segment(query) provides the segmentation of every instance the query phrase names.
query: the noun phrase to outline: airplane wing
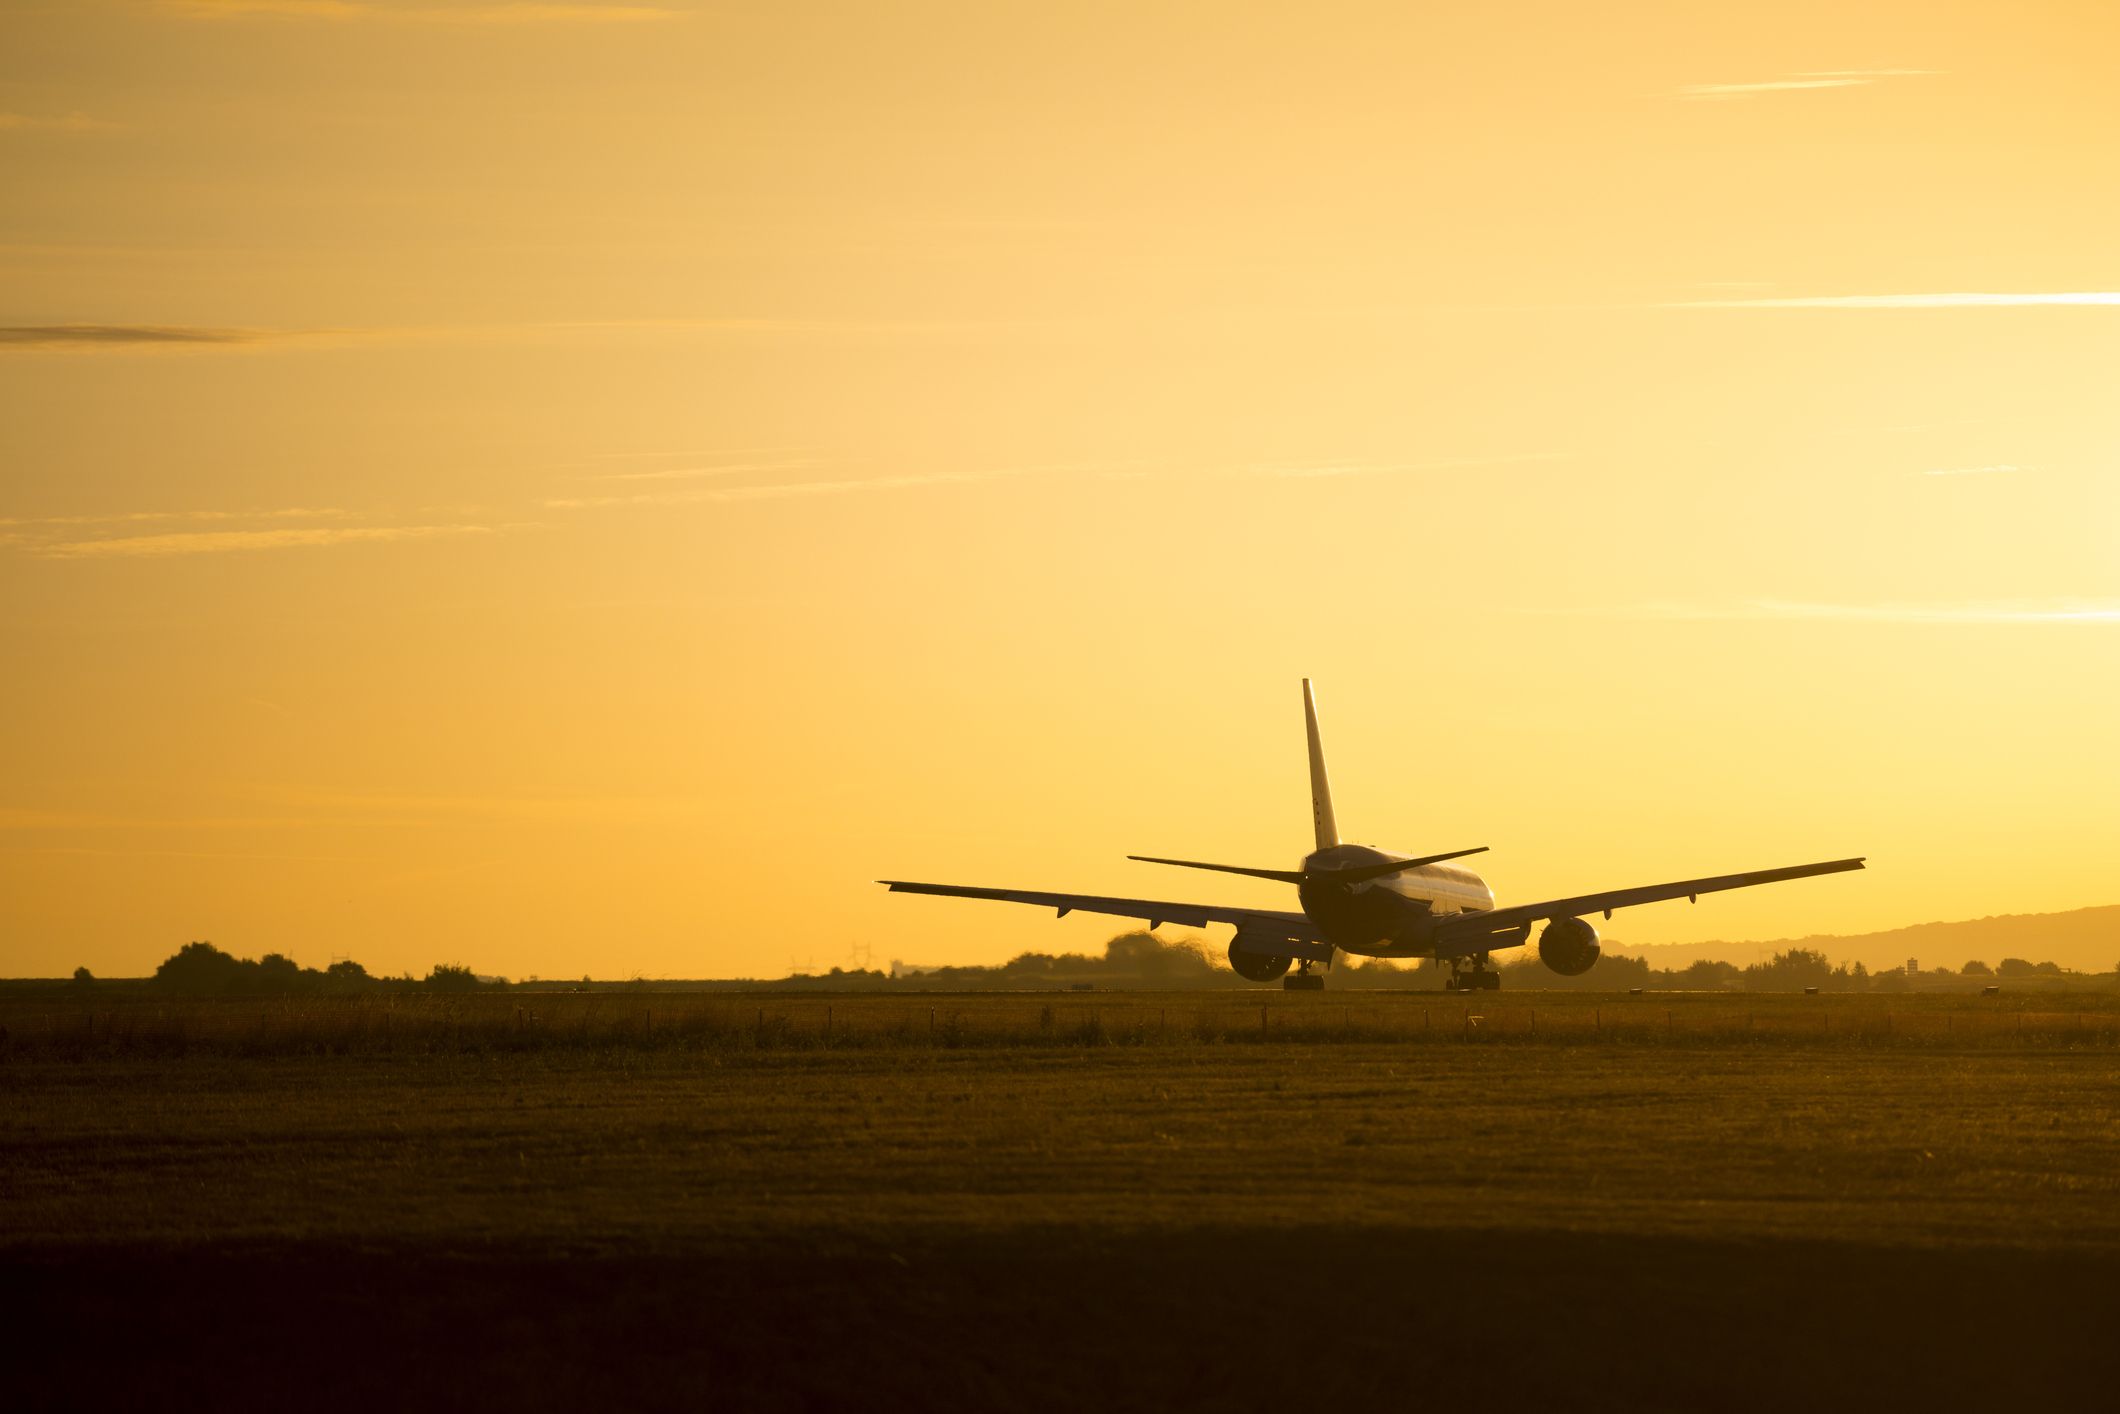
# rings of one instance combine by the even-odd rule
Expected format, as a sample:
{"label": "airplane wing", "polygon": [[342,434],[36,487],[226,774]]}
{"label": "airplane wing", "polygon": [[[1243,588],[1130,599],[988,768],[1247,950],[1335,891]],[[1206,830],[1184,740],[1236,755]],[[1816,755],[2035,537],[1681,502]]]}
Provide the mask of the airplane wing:
{"label": "airplane wing", "polygon": [[1864,869],[1862,857],[1616,890],[1438,918],[1434,926],[1435,955],[1446,958],[1520,944],[1528,939],[1530,926],[1537,922],[1598,912],[1610,913],[1613,909],[1825,874]]}
{"label": "airplane wing", "polygon": [[[1297,957],[1329,958],[1331,951],[1308,918],[1302,913],[1122,898],[893,881],[878,881],[894,892],[1004,901],[1054,908],[1058,917],[1080,911],[1147,920],[1151,928],[1165,922],[1201,927],[1213,922],[1235,925],[1248,944],[1270,942],[1277,945],[1270,950]],[[1266,951],[1270,949],[1254,946],[1250,950]]]}

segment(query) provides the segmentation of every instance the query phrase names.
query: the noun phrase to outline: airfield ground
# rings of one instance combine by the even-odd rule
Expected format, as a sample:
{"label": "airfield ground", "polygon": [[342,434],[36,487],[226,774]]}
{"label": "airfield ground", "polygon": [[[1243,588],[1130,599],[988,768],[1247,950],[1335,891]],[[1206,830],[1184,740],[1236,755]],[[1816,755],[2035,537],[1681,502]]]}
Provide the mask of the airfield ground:
{"label": "airfield ground", "polygon": [[1127,1408],[1552,1403],[1569,1408],[1997,1407],[2108,1394],[2120,1259],[2120,1015],[2096,997],[2065,1014],[1985,999],[1599,997],[1142,993],[1128,996],[630,999],[482,995],[459,1002],[0,1004],[0,1247],[12,1385],[30,1404],[611,1406]]}

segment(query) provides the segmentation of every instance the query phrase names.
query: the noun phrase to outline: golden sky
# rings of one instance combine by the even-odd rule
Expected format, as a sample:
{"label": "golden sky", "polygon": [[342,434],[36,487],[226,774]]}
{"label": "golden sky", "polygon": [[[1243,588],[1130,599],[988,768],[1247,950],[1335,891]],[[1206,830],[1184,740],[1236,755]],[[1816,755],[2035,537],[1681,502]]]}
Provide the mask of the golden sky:
{"label": "golden sky", "polygon": [[1862,853],[1871,871],[1618,915],[1622,942],[1780,936],[2112,903],[2120,758],[2120,13],[2104,3],[1436,4],[421,3],[416,0],[12,0],[0,13],[0,973],[141,973],[187,939],[393,971],[454,959],[517,976],[779,974],[792,963],[999,961],[1020,950],[1097,947],[1113,921],[884,893],[879,876],[1293,906],[1284,887],[1128,864],[1129,851],[1286,867],[1309,842],[1298,677],[1315,676],[1345,834],[1407,852],[1494,845],[1480,863],[1503,902]]}

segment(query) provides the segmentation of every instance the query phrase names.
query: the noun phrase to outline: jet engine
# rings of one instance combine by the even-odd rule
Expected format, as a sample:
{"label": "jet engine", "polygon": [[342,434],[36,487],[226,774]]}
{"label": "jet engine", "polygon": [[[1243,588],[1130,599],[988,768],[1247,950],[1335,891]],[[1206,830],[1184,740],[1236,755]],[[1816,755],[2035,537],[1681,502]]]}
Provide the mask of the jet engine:
{"label": "jet engine", "polygon": [[1602,953],[1596,927],[1584,919],[1571,917],[1552,920],[1542,931],[1538,945],[1540,958],[1549,969],[1563,976],[1578,976],[1590,970]]}
{"label": "jet engine", "polygon": [[1239,949],[1233,939],[1229,952],[1230,964],[1240,977],[1253,982],[1264,983],[1276,980],[1288,972],[1292,959],[1288,957],[1276,957],[1257,952]]}

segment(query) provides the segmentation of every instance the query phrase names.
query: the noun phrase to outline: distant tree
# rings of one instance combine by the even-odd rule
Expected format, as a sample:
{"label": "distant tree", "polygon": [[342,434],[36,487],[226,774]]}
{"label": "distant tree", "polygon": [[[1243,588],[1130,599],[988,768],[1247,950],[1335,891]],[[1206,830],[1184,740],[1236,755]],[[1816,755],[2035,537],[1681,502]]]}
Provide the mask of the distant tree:
{"label": "distant tree", "polygon": [[2063,971],[2055,962],[2048,960],[2037,963],[2033,970],[2040,975],[2058,975]]}
{"label": "distant tree", "polygon": [[1835,971],[1824,953],[1812,949],[1795,948],[1776,954],[1771,961],[1747,967],[1743,973],[1746,986],[1753,990],[1793,990],[1809,986],[1825,987],[1833,981]]}
{"label": "distant tree", "polygon": [[1701,959],[1694,962],[1682,970],[1668,975],[1672,984],[1687,989],[1721,989],[1736,983],[1741,977],[1740,969],[1729,962]]}
{"label": "distant tree", "polygon": [[157,984],[176,992],[197,995],[224,994],[240,990],[245,979],[243,964],[208,941],[194,941],[187,944],[157,967],[154,980]]}
{"label": "distant tree", "polygon": [[1613,953],[1603,953],[1586,972],[1573,976],[1564,976],[1547,967],[1536,954],[1513,957],[1499,968],[1505,989],[1613,991],[1648,985],[1653,977],[1647,959]]}
{"label": "distant tree", "polygon": [[436,964],[424,982],[426,988],[433,991],[450,992],[465,992],[477,990],[480,985],[477,975],[468,967],[461,964]]}
{"label": "distant tree", "polygon": [[1167,943],[1145,930],[1117,936],[1108,941],[1103,962],[1104,969],[1133,975],[1150,982],[1167,981],[1177,975],[1195,976],[1206,973],[1209,963],[1198,947],[1183,943]]}
{"label": "distant tree", "polygon": [[1961,975],[1968,976],[1993,976],[1993,970],[1983,961],[1975,959],[1966,962],[1961,970]]}
{"label": "distant tree", "polygon": [[2028,960],[2013,957],[2004,959],[1997,965],[1996,974],[2003,977],[2022,977],[2032,975],[2035,970],[2033,966]]}
{"label": "distant tree", "polygon": [[325,990],[337,993],[357,992],[371,988],[376,984],[361,963],[351,959],[343,959],[331,963],[322,973],[322,984]]}
{"label": "distant tree", "polygon": [[72,980],[77,986],[86,987],[93,983],[95,979],[89,968],[84,965],[77,967],[72,975]]}
{"label": "distant tree", "polygon": [[283,992],[295,989],[302,982],[302,969],[291,959],[279,953],[268,953],[256,963],[256,979],[260,990]]}
{"label": "distant tree", "polygon": [[1027,951],[1017,955],[1004,964],[1001,969],[1004,973],[1017,974],[1035,974],[1048,973],[1053,969],[1054,961],[1053,955],[1031,951]]}

